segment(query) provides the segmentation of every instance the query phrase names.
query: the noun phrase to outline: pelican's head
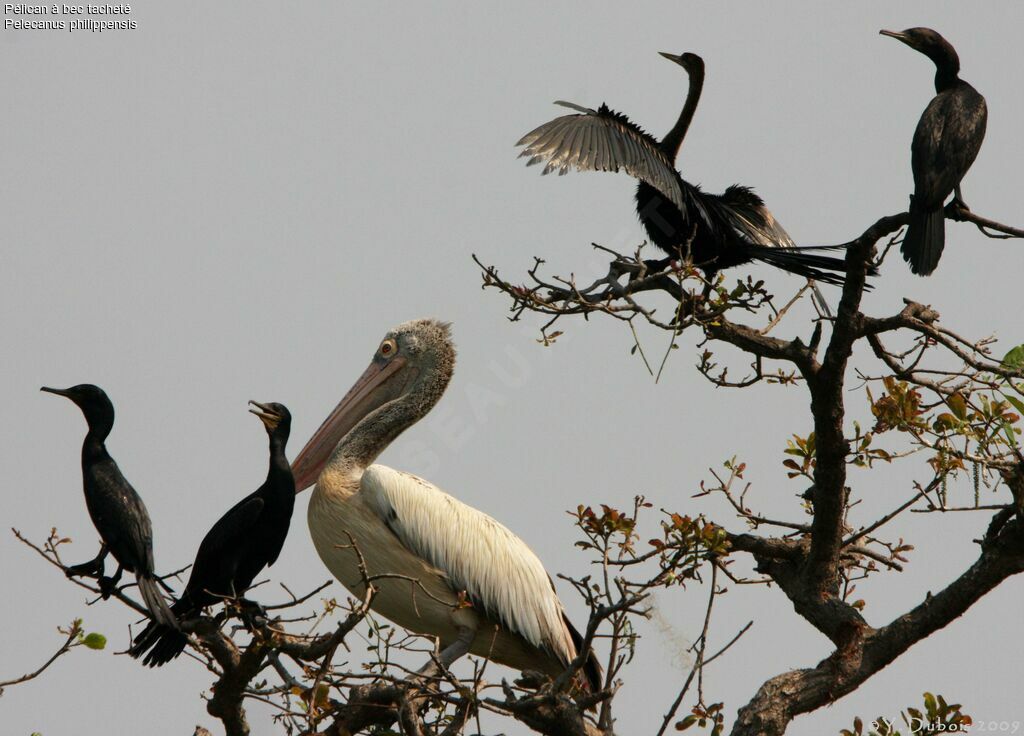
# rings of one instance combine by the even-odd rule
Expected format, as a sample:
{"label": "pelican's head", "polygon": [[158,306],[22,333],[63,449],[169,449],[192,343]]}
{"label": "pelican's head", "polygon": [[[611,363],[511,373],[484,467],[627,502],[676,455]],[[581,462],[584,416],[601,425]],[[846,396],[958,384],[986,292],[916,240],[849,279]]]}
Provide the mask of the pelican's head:
{"label": "pelican's head", "polygon": [[704,61],[699,55],[688,52],[678,55],[671,54],[666,52],[659,52],[660,55],[680,65],[691,75],[696,73],[702,75],[704,71]]}
{"label": "pelican's head", "polygon": [[914,49],[934,60],[958,59],[957,55],[951,44],[935,30],[924,27],[915,27],[901,31],[879,30],[880,34],[897,39]]}
{"label": "pelican's head", "polygon": [[114,418],[114,409],[112,403],[106,393],[96,385],[90,384],[79,384],[66,389],[43,387],[39,390],[66,397],[75,403],[82,411],[90,427],[108,431],[113,424]]}
{"label": "pelican's head", "polygon": [[430,319],[420,319],[401,324],[389,331],[379,345],[368,367],[335,408],[291,464],[297,493],[314,484],[340,441],[362,420],[384,406],[400,399],[409,401],[412,416],[417,419],[425,414],[440,399],[454,371],[455,349],[450,336],[449,324]]}
{"label": "pelican's head", "polygon": [[250,400],[249,404],[254,406],[248,410],[257,416],[263,423],[269,435],[282,439],[286,442],[290,431],[291,417],[289,410],[282,404],[273,402],[269,403],[262,403]]}

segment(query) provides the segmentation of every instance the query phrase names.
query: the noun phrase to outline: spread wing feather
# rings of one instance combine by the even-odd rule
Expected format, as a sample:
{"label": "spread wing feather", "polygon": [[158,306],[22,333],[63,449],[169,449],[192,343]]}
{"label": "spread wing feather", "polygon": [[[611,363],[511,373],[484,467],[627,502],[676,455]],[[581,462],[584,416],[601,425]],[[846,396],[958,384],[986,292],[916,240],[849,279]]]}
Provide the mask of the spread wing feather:
{"label": "spread wing feather", "polygon": [[660,149],[656,140],[622,115],[603,105],[596,111],[568,103],[556,103],[582,112],[556,118],[540,126],[521,138],[516,145],[524,147],[519,157],[529,157],[527,165],[545,162],[544,174],[556,171],[562,176],[570,169],[617,172],[622,171],[656,188],[685,214],[694,206],[691,187],[681,181],[672,164]]}

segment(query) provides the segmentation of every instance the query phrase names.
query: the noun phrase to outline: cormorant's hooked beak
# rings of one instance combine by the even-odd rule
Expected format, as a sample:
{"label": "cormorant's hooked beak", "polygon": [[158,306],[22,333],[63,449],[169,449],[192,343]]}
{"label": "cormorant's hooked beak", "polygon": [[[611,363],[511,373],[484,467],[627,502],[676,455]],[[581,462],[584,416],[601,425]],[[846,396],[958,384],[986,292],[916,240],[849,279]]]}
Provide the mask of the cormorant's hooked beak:
{"label": "cormorant's hooked beak", "polygon": [[897,39],[906,44],[910,45],[910,42],[907,36],[902,32],[892,31],[883,29],[879,31],[879,34]]}
{"label": "cormorant's hooked beak", "polygon": [[269,405],[252,400],[247,403],[257,408],[250,408],[249,412],[259,417],[269,431],[275,430],[280,422],[281,418]]}
{"label": "cormorant's hooked beak", "polygon": [[664,52],[657,52],[663,57],[669,60],[684,67],[684,63],[681,55],[677,55]]}
{"label": "cormorant's hooked beak", "polygon": [[70,398],[69,393],[67,389],[58,389],[44,386],[39,390],[46,392]]}
{"label": "cormorant's hooked beak", "polygon": [[407,363],[406,358],[398,356],[386,362],[374,360],[343,398],[293,461],[292,468],[297,493],[315,484],[337,445],[356,424],[377,408],[397,397],[405,386],[405,382],[397,382],[392,380]]}

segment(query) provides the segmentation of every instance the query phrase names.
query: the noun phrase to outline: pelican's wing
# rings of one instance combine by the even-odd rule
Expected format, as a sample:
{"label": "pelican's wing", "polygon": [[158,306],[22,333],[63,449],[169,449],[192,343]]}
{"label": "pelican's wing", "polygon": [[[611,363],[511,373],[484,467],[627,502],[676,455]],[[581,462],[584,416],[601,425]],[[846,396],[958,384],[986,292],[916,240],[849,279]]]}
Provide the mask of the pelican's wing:
{"label": "pelican's wing", "polygon": [[692,205],[671,162],[660,149],[656,140],[622,115],[603,105],[596,111],[569,103],[557,102],[564,106],[581,111],[580,114],[562,116],[540,126],[521,138],[516,145],[524,147],[519,157],[529,157],[527,165],[547,162],[542,173],[546,174],[556,170],[563,176],[572,166],[579,170],[610,171],[616,172],[623,170],[631,176],[656,188],[682,212],[687,213]]}
{"label": "pelican's wing", "polygon": [[363,472],[359,492],[405,547],[445,573],[456,592],[465,591],[469,601],[487,617],[521,636],[532,645],[547,650],[568,664],[576,651],[563,619],[563,607],[541,562],[525,543],[493,518],[457,500],[421,478],[380,465],[372,465]]}
{"label": "pelican's wing", "polygon": [[781,225],[777,222],[760,197],[748,187],[733,184],[721,195],[707,198],[714,203],[715,211],[739,236],[750,242],[763,246],[790,248],[796,245]]}

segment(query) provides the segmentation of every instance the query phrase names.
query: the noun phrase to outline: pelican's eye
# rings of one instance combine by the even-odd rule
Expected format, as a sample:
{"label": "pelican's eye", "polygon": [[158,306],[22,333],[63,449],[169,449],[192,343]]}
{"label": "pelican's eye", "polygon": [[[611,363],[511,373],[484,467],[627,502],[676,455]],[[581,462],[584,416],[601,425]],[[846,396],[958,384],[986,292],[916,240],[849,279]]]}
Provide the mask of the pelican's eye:
{"label": "pelican's eye", "polygon": [[398,348],[396,341],[392,339],[387,339],[382,342],[379,349],[380,355],[385,358],[390,358],[397,352]]}

